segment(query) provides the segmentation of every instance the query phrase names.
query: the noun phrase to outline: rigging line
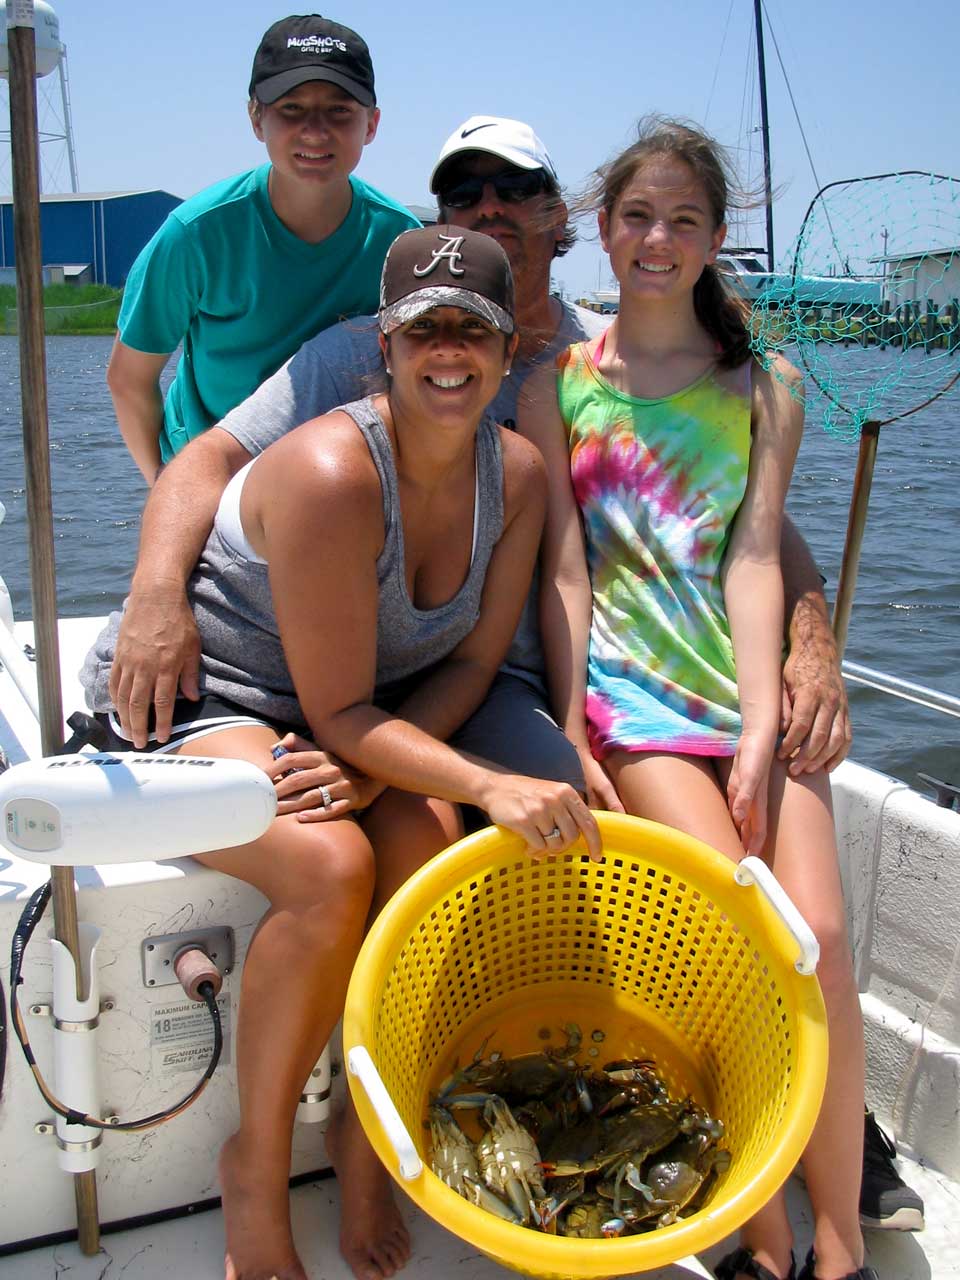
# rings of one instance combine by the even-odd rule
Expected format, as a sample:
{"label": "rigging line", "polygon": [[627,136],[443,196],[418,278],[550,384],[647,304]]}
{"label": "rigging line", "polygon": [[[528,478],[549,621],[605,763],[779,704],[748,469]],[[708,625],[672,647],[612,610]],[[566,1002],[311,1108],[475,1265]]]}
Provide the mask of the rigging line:
{"label": "rigging line", "polygon": [[730,25],[730,21],[735,1],[731,0],[729,6],[716,64],[712,83],[710,89],[704,113],[704,124],[708,121],[710,108],[717,83],[720,67],[723,61],[723,57]]}
{"label": "rigging line", "polygon": [[[738,159],[738,169],[742,186],[745,192],[755,191],[754,152],[753,138],[757,130],[753,125],[757,87],[755,69],[757,59],[755,28],[751,25],[747,51],[746,69],[744,75],[738,131],[738,151],[746,154],[746,177],[743,173],[743,162]],[[736,218],[731,220],[737,239],[749,242],[752,238],[750,227],[750,215],[753,205],[748,208],[738,209]]]}
{"label": "rigging line", "polygon": [[[812,155],[801,120],[774,29],[772,25],[765,0],[761,0],[761,6],[767,21],[767,28],[770,34],[804,148],[818,192],[823,188],[816,170]],[[839,245],[836,233],[831,221],[829,208],[824,204],[824,212],[838,260],[844,267],[846,273],[850,274],[849,269]]]}
{"label": "rigging line", "polygon": [[[752,89],[754,81],[753,68],[756,61],[755,49],[752,31],[747,51],[746,71],[744,77],[740,108],[740,116],[738,128],[738,136],[743,138],[748,132],[752,133]],[[749,127],[744,121],[750,121]]]}
{"label": "rigging line", "polygon": [[819,191],[822,185],[816,170],[813,159],[801,121],[792,89],[785,67],[776,36],[772,26],[766,4],[761,0],[761,4],[768,23],[768,27],[791,104],[814,180]]}

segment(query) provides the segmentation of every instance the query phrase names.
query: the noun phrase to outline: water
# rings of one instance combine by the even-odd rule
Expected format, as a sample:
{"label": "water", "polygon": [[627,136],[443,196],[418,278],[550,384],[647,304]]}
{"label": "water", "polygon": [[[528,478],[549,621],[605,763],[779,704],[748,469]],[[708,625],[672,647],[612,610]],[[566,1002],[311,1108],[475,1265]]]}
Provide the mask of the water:
{"label": "water", "polygon": [[[960,697],[960,463],[956,441],[960,419],[960,391],[956,387],[930,407],[881,431],[870,511],[847,650],[850,659]],[[103,613],[120,604],[135,557],[145,488],[119,437],[104,379],[110,338],[53,336],[47,347],[55,537],[61,614],[68,616]],[[960,721],[853,685],[850,694],[855,735],[854,755],[859,761],[912,782],[919,769],[960,784]],[[808,403],[808,425],[790,493],[789,510],[807,539],[832,591],[838,578],[857,448],[824,433],[815,397]],[[17,617],[31,616],[16,338],[0,336],[0,494],[8,515],[0,531],[0,570],[10,589]],[[862,381],[890,352],[851,351],[850,362]],[[905,381],[903,395],[913,395],[920,378]]]}

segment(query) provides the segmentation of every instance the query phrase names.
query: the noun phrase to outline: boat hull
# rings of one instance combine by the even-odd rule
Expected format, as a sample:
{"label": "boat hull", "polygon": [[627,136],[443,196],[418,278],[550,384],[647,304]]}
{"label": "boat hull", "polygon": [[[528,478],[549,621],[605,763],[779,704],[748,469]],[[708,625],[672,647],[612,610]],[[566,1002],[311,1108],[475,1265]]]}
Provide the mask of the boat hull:
{"label": "boat hull", "polygon": [[[235,958],[219,997],[224,1033],[222,1061],[203,1093],[185,1113],[155,1128],[136,1133],[105,1131],[99,1148],[97,1177],[101,1220],[108,1222],[155,1213],[218,1196],[217,1157],[221,1143],[238,1125],[234,1036],[243,957],[255,926],[265,908],[264,898],[247,886],[189,860],[78,869],[79,917],[103,930],[98,950],[102,1014],[97,1033],[103,1113],[131,1121],[163,1109],[186,1095],[209,1062],[213,1038],[207,1009],[188,1000],[179,985],[145,986],[142,946],[150,938],[224,926],[233,931]],[[54,1120],[15,1041],[11,1041],[0,1121],[0,1178],[4,1187],[4,1211],[0,1216],[0,1246],[74,1229],[75,1211],[72,1180],[59,1169],[56,1135],[36,1130]],[[27,950],[19,998],[33,1049],[44,1077],[52,1083],[52,1019],[29,1010],[50,1005],[52,997],[51,950],[45,918]],[[2,876],[7,894],[0,901],[0,935],[8,945],[33,884],[43,880],[42,868],[9,860]],[[292,1174],[325,1168],[324,1123],[296,1125]],[[9,992],[9,966],[2,969],[4,990]]]}

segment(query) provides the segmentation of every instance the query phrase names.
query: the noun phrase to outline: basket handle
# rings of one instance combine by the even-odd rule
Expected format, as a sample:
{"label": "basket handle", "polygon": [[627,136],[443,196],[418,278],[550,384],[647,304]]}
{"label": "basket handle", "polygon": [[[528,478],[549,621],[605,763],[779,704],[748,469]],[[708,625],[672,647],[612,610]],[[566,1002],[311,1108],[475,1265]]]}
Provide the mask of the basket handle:
{"label": "basket handle", "polygon": [[734,875],[736,883],[745,886],[756,884],[794,938],[800,950],[800,955],[795,964],[796,970],[805,976],[815,973],[819,959],[819,944],[813,932],[796,906],[763,860],[755,856],[747,856],[737,865]]}
{"label": "basket handle", "polygon": [[414,1180],[423,1172],[423,1165],[408,1131],[381,1078],[367,1049],[362,1046],[356,1046],[347,1052],[347,1063],[350,1073],[358,1077],[377,1115],[381,1125],[398,1158],[400,1175],[406,1180]]}

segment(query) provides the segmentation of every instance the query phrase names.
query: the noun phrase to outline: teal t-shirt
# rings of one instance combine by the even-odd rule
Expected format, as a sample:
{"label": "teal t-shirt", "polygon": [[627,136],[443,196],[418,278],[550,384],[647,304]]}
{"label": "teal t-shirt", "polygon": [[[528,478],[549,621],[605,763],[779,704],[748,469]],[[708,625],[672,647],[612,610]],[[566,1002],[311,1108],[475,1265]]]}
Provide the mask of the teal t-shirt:
{"label": "teal t-shirt", "polygon": [[182,356],[166,397],[160,445],[164,461],[238,405],[312,336],[340,320],[378,310],[380,271],[389,246],[399,233],[421,224],[406,208],[351,175],[352,206],[340,228],[319,244],[308,244],[286,228],[273,211],[266,186],[271,165],[267,164],[209,187],[173,210],[130,268],[117,328],[124,345],[154,355],[171,352],[183,341]]}

